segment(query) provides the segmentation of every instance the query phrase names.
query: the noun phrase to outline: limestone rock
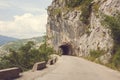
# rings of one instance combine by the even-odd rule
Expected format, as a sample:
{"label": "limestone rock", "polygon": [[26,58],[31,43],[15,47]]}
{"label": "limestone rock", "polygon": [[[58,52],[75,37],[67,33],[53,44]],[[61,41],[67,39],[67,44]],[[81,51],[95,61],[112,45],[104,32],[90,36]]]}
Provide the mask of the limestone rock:
{"label": "limestone rock", "polygon": [[[94,4],[98,5],[98,9],[97,13],[92,7],[90,14],[89,20],[89,24],[86,25],[86,24],[81,21],[81,14],[82,12],[80,8],[79,7],[70,9],[66,7],[67,2],[71,1],[69,0],[53,0],[52,4],[48,7],[48,14],[47,31],[47,35],[49,38],[48,43],[52,46],[53,46],[55,50],[59,51],[61,46],[67,45],[70,48],[68,54],[72,55],[83,56],[88,56],[90,52],[90,50],[96,50],[100,49],[105,51],[107,53],[104,55],[108,54],[110,55],[112,51],[113,44],[113,40],[111,36],[111,30],[105,27],[101,24],[102,17],[102,14],[112,15],[114,16],[117,11],[120,11],[120,0],[92,0],[94,1],[90,4],[94,3],[93,6]],[[107,60],[109,59],[106,59],[102,57],[102,58],[100,59],[105,60],[103,59]]]}

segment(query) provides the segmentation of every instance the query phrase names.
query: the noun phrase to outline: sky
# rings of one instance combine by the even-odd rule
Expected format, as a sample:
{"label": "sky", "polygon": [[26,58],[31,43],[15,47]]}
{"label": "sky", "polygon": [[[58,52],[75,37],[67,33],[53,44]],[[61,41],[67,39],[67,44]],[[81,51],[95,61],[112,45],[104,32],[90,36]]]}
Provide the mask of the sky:
{"label": "sky", "polygon": [[1,35],[17,38],[22,39],[34,37],[40,36],[44,35],[46,31],[47,15],[47,10],[46,12],[47,7],[51,4],[52,0],[0,0],[0,35]]}

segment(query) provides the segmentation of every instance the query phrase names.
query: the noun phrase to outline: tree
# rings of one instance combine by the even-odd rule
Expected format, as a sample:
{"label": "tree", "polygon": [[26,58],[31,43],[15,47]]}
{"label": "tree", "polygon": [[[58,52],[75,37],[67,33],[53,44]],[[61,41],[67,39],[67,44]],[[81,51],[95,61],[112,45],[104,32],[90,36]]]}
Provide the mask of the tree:
{"label": "tree", "polygon": [[0,61],[0,69],[12,67],[18,67],[22,69],[23,71],[31,69],[36,62],[45,61],[47,62],[49,58],[50,55],[56,52],[52,49],[54,48],[48,47],[47,43],[46,45],[46,40],[44,40],[44,42],[39,48],[39,49],[34,48],[33,45],[34,47],[34,42],[30,41],[20,48],[19,47],[18,51],[13,51],[15,50],[10,49],[10,54],[2,57]]}

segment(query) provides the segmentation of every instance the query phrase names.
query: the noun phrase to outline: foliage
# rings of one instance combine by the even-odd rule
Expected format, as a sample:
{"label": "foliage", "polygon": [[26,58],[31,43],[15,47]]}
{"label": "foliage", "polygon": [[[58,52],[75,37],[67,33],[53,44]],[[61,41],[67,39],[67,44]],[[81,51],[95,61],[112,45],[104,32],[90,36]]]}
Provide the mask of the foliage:
{"label": "foliage", "polygon": [[40,53],[41,53],[42,57],[44,60],[45,61],[47,62],[49,58],[49,55],[53,54],[57,54],[56,53],[53,48],[46,46],[48,45],[44,43],[44,44],[41,45],[39,49]]}
{"label": "foliage", "polygon": [[92,3],[90,3],[94,0],[84,0],[82,4],[81,9],[82,12],[80,17],[83,17],[81,19],[83,23],[88,24],[89,24],[89,18],[91,13],[92,7]]}
{"label": "foliage", "polygon": [[67,7],[71,7],[71,8],[79,6],[84,0],[71,0],[67,2]]}
{"label": "foliage", "polygon": [[120,44],[120,15],[119,13],[116,17],[108,16],[106,15],[104,20],[107,25],[108,25],[112,32],[112,36],[114,40],[115,44]]}
{"label": "foliage", "polygon": [[99,13],[100,3],[98,2],[96,3],[94,3],[93,6],[93,10],[97,18],[99,18],[99,14],[98,11]]}
{"label": "foliage", "polygon": [[100,5],[100,2],[99,1],[93,4],[93,8],[94,12],[98,13]]}
{"label": "foliage", "polygon": [[120,14],[119,14],[115,17],[105,15],[104,24],[108,25],[110,27],[107,27],[111,29],[111,34],[114,40],[114,53],[118,51],[120,46]]}
{"label": "foliage", "polygon": [[117,68],[119,68],[120,66],[120,48],[115,54],[112,59],[112,63],[114,67],[115,66]]}
{"label": "foliage", "polygon": [[10,50],[11,53],[8,55],[1,57],[0,64],[0,69],[2,69],[12,67],[18,67],[22,69],[23,71],[31,69],[32,67],[36,62],[45,61],[47,62],[49,58],[50,55],[56,52],[53,50],[53,48],[47,46],[46,42],[43,43],[39,48],[40,49],[37,49],[33,47],[34,45],[34,43],[30,41],[29,42],[20,48],[19,49],[18,51]]}
{"label": "foliage", "polygon": [[52,16],[58,15],[56,16],[60,17],[61,15],[61,9],[59,8],[55,9],[53,9],[50,11]]}
{"label": "foliage", "polygon": [[88,24],[89,24],[89,18],[91,13],[92,7],[92,3],[90,3],[94,0],[71,0],[67,2],[67,6],[70,8],[72,8],[76,7],[81,6],[81,10],[82,12],[80,17],[83,17],[81,19],[83,23]]}
{"label": "foliage", "polygon": [[113,66],[118,69],[120,69],[119,66],[120,68],[120,15],[118,12],[117,16],[113,16],[115,17],[111,16],[105,15],[104,24],[109,26],[109,27],[111,30],[111,34],[113,38],[114,42],[113,52],[113,56],[111,61],[112,65]]}
{"label": "foliage", "polygon": [[97,58],[98,58],[104,54],[105,54],[105,51],[101,50],[91,50],[90,53],[90,57],[92,61],[93,59],[93,61]]}
{"label": "foliage", "polygon": [[95,3],[93,7],[95,12],[98,12],[100,5],[96,4]]}
{"label": "foliage", "polygon": [[[85,24],[89,24],[89,21],[92,9],[93,4],[92,1],[94,0],[62,0],[65,1],[66,5],[63,7],[61,7],[53,9],[49,9],[49,11],[51,14],[49,15],[53,16],[57,15],[57,17],[60,17],[62,12],[63,10],[63,13],[66,9],[66,11],[71,10],[75,9],[74,8],[82,11],[80,18],[81,21]],[[98,9],[98,7],[96,4],[95,9]]]}

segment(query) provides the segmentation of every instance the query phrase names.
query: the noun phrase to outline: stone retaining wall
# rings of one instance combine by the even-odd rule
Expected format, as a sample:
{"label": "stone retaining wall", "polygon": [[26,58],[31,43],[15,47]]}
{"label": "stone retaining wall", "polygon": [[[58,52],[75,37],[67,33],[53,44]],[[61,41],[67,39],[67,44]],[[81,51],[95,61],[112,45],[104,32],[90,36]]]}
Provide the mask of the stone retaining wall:
{"label": "stone retaining wall", "polygon": [[44,60],[43,62],[39,62],[35,63],[32,69],[32,71],[35,71],[43,69],[46,67],[46,62]]}
{"label": "stone retaining wall", "polygon": [[19,77],[19,73],[22,71],[17,67],[13,67],[15,68],[11,68],[0,70],[0,80],[6,80],[10,79],[17,78]]}

